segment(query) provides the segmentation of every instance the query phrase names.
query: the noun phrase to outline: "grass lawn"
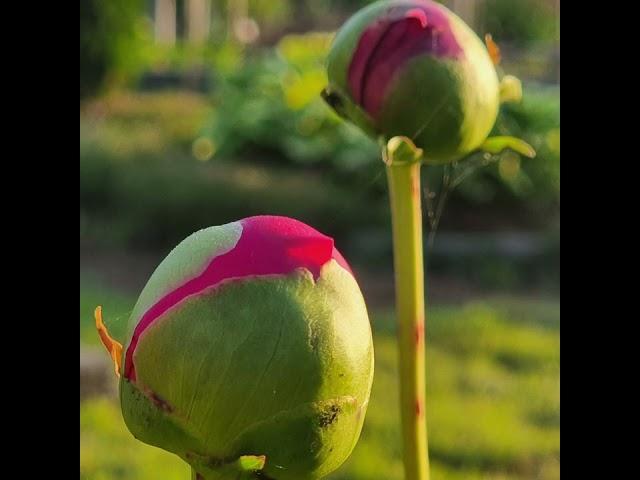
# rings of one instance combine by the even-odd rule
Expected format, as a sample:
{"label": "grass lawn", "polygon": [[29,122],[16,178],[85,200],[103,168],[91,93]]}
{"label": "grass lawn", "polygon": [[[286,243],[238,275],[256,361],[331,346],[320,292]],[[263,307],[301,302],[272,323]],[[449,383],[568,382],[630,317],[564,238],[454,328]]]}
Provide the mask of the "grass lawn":
{"label": "grass lawn", "polygon": [[[429,312],[427,328],[427,411],[433,480],[515,479],[557,480],[560,476],[559,453],[560,446],[559,323],[559,301],[535,300],[510,297],[491,299],[453,306],[434,305]],[[88,480],[187,480],[190,471],[180,459],[163,451],[137,442],[125,428],[116,399],[101,398],[80,403],[80,478]],[[373,311],[372,316],[376,357],[376,371],[371,401],[361,439],[349,460],[329,478],[335,480],[399,480],[403,478],[397,404],[396,356],[393,314],[389,311]],[[81,280],[80,311],[80,342],[96,345],[99,341],[93,329],[92,310],[98,303],[104,306],[105,319],[119,337],[135,299],[103,287],[94,279],[83,276]]]}

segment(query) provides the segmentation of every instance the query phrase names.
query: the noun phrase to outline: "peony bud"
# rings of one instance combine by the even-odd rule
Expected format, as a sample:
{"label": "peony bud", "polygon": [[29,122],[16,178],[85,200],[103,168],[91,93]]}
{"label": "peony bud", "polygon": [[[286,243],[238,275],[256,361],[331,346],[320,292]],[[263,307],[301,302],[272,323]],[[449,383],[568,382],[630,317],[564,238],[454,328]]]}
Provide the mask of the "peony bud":
{"label": "peony bud", "polygon": [[190,464],[199,479],[261,478],[283,480],[319,479],[339,467],[350,454],[360,435],[371,387],[373,372],[373,350],[370,326],[364,300],[348,264],[334,246],[333,240],[299,221],[283,217],[261,216],[198,231],[180,243],[158,267],[141,293],[130,319],[128,339],[120,351],[103,326],[101,336],[121,373],[120,388],[121,407],[126,425],[137,439],[179,455]]}
{"label": "peony bud", "polygon": [[373,136],[382,136],[386,141],[395,136],[410,137],[418,147],[424,150],[426,162],[436,163],[457,160],[481,146],[495,123],[499,105],[499,86],[496,71],[486,47],[464,22],[442,5],[428,0],[378,1],[357,12],[338,32],[328,57],[328,71],[329,85],[323,94],[336,111]]}

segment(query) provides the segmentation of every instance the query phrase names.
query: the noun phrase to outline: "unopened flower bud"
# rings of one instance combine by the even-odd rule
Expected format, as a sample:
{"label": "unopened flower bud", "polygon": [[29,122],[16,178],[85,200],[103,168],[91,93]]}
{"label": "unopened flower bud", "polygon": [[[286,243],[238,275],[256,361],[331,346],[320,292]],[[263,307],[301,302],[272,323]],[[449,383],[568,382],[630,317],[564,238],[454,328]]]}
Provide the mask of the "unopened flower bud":
{"label": "unopened flower bud", "polygon": [[217,480],[245,478],[246,470],[259,472],[256,478],[284,480],[319,479],[339,467],[350,454],[360,435],[372,383],[373,350],[370,326],[364,300],[349,265],[336,249],[333,240],[301,222],[284,217],[262,216],[201,230],[181,242],[156,269],[141,294],[130,318],[128,337],[122,347],[108,335],[100,317],[97,321],[102,337],[120,372],[120,397],[124,420],[136,439],[175,453],[189,463],[199,478]]}
{"label": "unopened flower bud", "polygon": [[338,112],[370,134],[387,140],[395,136],[404,136],[412,139],[416,146],[423,149],[426,161],[435,163],[457,160],[481,145],[494,125],[499,108],[499,86],[495,67],[485,45],[463,21],[443,6],[429,0],[395,0],[376,2],[357,12],[338,32],[328,58],[328,72],[329,84],[323,95]]}

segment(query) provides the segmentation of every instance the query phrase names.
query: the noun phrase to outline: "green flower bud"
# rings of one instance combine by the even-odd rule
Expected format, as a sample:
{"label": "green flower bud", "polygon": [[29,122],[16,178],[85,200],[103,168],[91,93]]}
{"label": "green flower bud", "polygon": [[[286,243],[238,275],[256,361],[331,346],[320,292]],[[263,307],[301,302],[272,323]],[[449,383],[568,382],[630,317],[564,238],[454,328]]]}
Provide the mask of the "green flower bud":
{"label": "green flower bud", "polygon": [[495,68],[487,48],[465,23],[442,5],[428,0],[378,1],[357,12],[338,32],[328,57],[328,86],[323,95],[330,105],[340,114],[374,137],[383,137],[385,142],[396,135],[411,138],[416,146],[423,149],[426,162],[439,163],[457,160],[481,146],[495,123],[499,106],[499,84]]}
{"label": "green flower bud", "polygon": [[210,480],[257,478],[280,480],[320,479],[340,466],[351,453],[361,432],[373,377],[373,350],[370,326],[364,300],[347,262],[334,247],[333,240],[300,222],[282,217],[263,216],[201,230],[180,243],[157,268],[141,294],[131,316],[129,334],[123,347],[109,337],[98,313],[97,320],[101,336],[121,373],[120,394],[124,420],[136,439],[175,453],[189,463],[200,478]]}

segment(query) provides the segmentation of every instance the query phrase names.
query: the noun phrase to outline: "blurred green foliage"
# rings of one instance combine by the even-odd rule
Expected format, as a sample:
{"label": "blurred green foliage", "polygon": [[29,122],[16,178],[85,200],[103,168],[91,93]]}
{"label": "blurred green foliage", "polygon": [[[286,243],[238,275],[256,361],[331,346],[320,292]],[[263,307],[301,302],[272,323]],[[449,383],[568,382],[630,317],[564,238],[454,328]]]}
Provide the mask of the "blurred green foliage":
{"label": "blurred green foliage", "polygon": [[142,0],[81,0],[80,5],[80,96],[81,100],[98,92],[104,84],[108,77],[116,75],[121,71],[130,69],[136,62],[136,46],[141,34],[142,10],[143,4]]}
{"label": "blurred green foliage", "polygon": [[190,151],[197,132],[210,113],[211,107],[200,95],[182,91],[166,93],[138,93],[129,91],[111,93],[91,102],[82,110],[80,120],[80,160],[89,159],[95,154],[100,156],[100,152],[114,162],[122,162],[125,166],[137,157],[148,155],[157,158],[175,153]]}
{"label": "blurred green foliage", "polygon": [[[559,306],[557,302],[511,297],[453,306],[432,306],[429,318],[427,360],[427,410],[430,432],[430,448],[434,478],[446,480],[507,480],[524,479],[557,480],[559,476],[560,428],[559,385]],[[342,468],[328,478],[335,480],[399,480],[403,478],[401,457],[397,390],[395,324],[393,315],[384,311],[372,312],[376,358],[376,373],[370,404],[361,439],[352,456]],[[181,460],[170,454],[138,442],[126,431],[116,400],[98,399],[80,403],[80,478],[86,480],[112,480],[183,479],[188,477],[188,468]],[[105,307],[105,320],[111,328],[120,331],[135,300],[114,292],[88,279],[81,290],[81,341],[98,346],[98,338],[94,331],[91,313],[98,296]]]}
{"label": "blurred green foliage", "polygon": [[[303,220],[333,236],[353,258],[370,266],[386,265],[390,255],[388,206],[383,183],[379,192],[374,182],[385,179],[382,165],[375,165],[379,170],[366,181],[336,181],[330,173],[309,167],[292,167],[264,162],[257,156],[242,160],[217,158],[204,162],[196,160],[188,149],[192,135],[184,118],[181,124],[162,120],[171,116],[156,115],[154,121],[137,124],[125,115],[120,119],[86,127],[80,158],[81,244],[96,247],[160,249],[169,248],[197,229],[234,220],[250,215],[269,213],[292,216]],[[529,199],[514,199],[503,206],[485,198],[473,203],[456,199],[454,190],[453,201],[444,210],[444,223],[448,228],[489,230],[518,221],[522,228],[531,228],[533,215],[522,215],[535,209],[535,203]],[[513,275],[525,283],[531,277],[515,273],[511,267],[525,266],[536,277],[553,271],[558,249],[545,249],[549,256],[518,259],[501,258],[485,254],[476,258],[460,256],[455,263],[462,278],[506,284]],[[488,187],[501,186],[494,167],[486,167],[464,182],[459,188],[487,179]],[[206,104],[186,101],[191,97],[182,97],[174,111],[178,113],[192,107],[192,112],[200,110],[199,115],[206,115]],[[452,257],[445,261],[431,256],[428,263],[434,272],[453,268]],[[153,103],[162,105],[170,99],[156,99]],[[548,204],[549,200],[543,196],[540,203]],[[357,245],[349,241],[358,236]]]}
{"label": "blurred green foliage", "polygon": [[[231,43],[203,47],[181,44],[171,49],[148,42],[137,50],[138,72],[148,68],[188,69],[204,62],[215,80],[211,97],[180,91],[143,92],[115,90],[83,104],[80,119],[80,230],[81,246],[164,250],[174,245],[197,229],[252,215],[268,213],[296,217],[333,236],[354,261],[373,267],[390,264],[389,214],[384,169],[376,144],[355,128],[335,116],[318,95],[326,83],[324,61],[332,33],[286,35],[273,47],[243,49]],[[456,174],[470,175],[448,194],[440,229],[451,231],[524,230],[552,231],[558,228],[560,188],[560,146],[559,87],[526,83],[521,104],[504,104],[493,134],[521,137],[536,148],[537,158],[527,160],[507,151],[488,160],[479,154],[460,164]],[[557,243],[555,238],[541,255],[518,260],[493,256],[429,257],[430,272],[456,272],[460,277],[495,286],[525,285],[529,280],[557,285]],[[424,187],[441,195],[445,167],[423,168]],[[429,198],[424,194],[425,215]]]}
{"label": "blurred green foliage", "polygon": [[[152,11],[153,3],[136,0],[83,0],[80,4],[80,94],[81,100],[97,93],[106,85],[134,85],[141,74],[147,71],[172,69],[182,71],[194,68],[212,68],[218,74],[227,72],[239,57],[239,52],[232,51],[240,46],[229,41],[229,2],[225,0],[212,0],[211,40],[203,45],[193,45],[180,38],[180,32],[184,29],[183,0],[178,0],[178,38],[175,45],[163,45],[154,41],[153,34]],[[524,47],[547,44],[558,39],[558,24],[553,2],[545,0],[483,0],[479,2],[478,18],[483,31],[492,33],[499,42]],[[266,38],[275,38],[287,30],[311,29],[321,26],[338,24],[352,12],[371,2],[366,0],[248,0],[247,13],[257,21]]]}
{"label": "blurred green foliage", "polygon": [[523,47],[530,47],[537,44],[552,43],[558,40],[559,17],[559,0],[556,5],[555,0],[484,0],[480,2],[479,16],[485,32],[490,32],[496,40],[516,46]]}
{"label": "blurred green foliage", "polygon": [[[99,121],[81,121],[80,190],[80,233],[82,245],[95,247],[161,249],[169,248],[197,229],[257,214],[271,213],[296,217],[333,236],[354,261],[373,267],[390,264],[389,215],[383,166],[374,152],[371,162],[351,171],[320,164],[294,165],[293,161],[256,150],[228,158],[218,154],[207,161],[197,160],[201,148],[207,154],[209,145],[197,134],[199,126],[210,110],[206,102],[191,95],[155,94],[124,100],[118,96],[101,107],[110,114]],[[557,220],[559,195],[559,157],[552,141],[554,136],[528,133],[524,136],[538,148],[539,156],[531,161],[504,155],[504,159],[479,168],[453,191],[444,210],[441,230],[450,230],[554,229]],[[551,238],[541,255],[516,259],[490,255],[429,257],[430,272],[457,272],[460,277],[482,284],[506,287],[541,282],[556,285],[557,239]],[[431,187],[441,181],[442,171],[426,168],[424,174]],[[502,165],[505,157],[514,165]]]}
{"label": "blurred green foliage", "polygon": [[[331,34],[313,34],[285,36],[274,50],[263,51],[251,58],[222,82],[215,94],[212,117],[202,132],[210,138],[218,156],[268,157],[272,162],[291,166],[314,165],[330,173],[335,180],[351,184],[376,178],[375,187],[379,192],[385,189],[384,177],[377,178],[380,171],[380,155],[376,144],[353,126],[339,119],[319,97],[319,93],[326,84],[324,61],[331,38]],[[471,179],[461,184],[454,197],[469,204],[522,202],[531,207],[528,213],[546,216],[559,205],[559,135],[559,92],[557,88],[531,85],[525,87],[523,103],[503,105],[499,120],[494,130],[494,135],[511,135],[525,139],[538,151],[535,160],[521,159],[508,151],[488,168],[478,169]],[[443,176],[442,168],[430,166],[428,174],[433,185]]]}
{"label": "blurred green foliage", "polygon": [[314,164],[338,173],[353,171],[377,158],[378,152],[376,145],[355,128],[339,119],[324,103],[319,94],[327,84],[324,61],[332,36],[327,33],[285,36],[275,48],[258,51],[248,58],[241,67],[221,81],[214,94],[214,109],[211,119],[201,133],[210,137],[219,157],[236,157],[242,155],[268,157],[271,161],[295,166]]}
{"label": "blurred green foliage", "polygon": [[114,162],[112,157],[99,152],[90,152],[81,158],[81,242],[88,246],[101,247],[161,249],[175,244],[197,229],[225,223],[255,214],[276,214],[294,217],[317,226],[335,237],[342,237],[360,226],[381,223],[380,216],[385,217],[381,203],[373,209],[366,197],[354,195],[347,189],[336,185],[311,172],[298,172],[277,167],[219,162],[212,166],[199,164],[190,156],[176,156],[160,158],[140,156],[125,162]]}
{"label": "blurred green foliage", "polygon": [[[333,236],[354,261],[373,267],[390,264],[389,212],[384,169],[376,144],[352,126],[338,119],[318,94],[325,84],[323,57],[330,40],[330,34],[287,35],[275,48],[258,51],[242,59],[235,47],[210,52],[213,63],[221,65],[212,101],[199,94],[180,92],[114,92],[86,104],[80,115],[80,207],[81,245],[92,247],[163,249],[171,247],[197,229],[257,214],[278,214],[298,218]],[[487,161],[479,154],[460,165],[460,174],[472,173],[449,194],[439,230],[557,230],[560,192],[560,167],[559,89],[528,84],[521,104],[504,104],[493,134],[519,136],[536,148],[536,159],[523,159],[509,151]],[[542,254],[518,260],[493,256],[428,257],[431,272],[455,272],[463,278],[494,286],[521,286],[531,282],[557,285],[557,249],[552,241]],[[424,186],[441,193],[445,167],[423,168]]]}
{"label": "blurred green foliage", "polygon": [[[516,205],[532,218],[547,218],[549,227],[556,224],[560,198],[560,113],[559,90],[553,86],[527,85],[521,102],[503,104],[497,121],[491,136],[510,135],[524,140],[535,148],[536,156],[532,159],[524,158],[513,152],[507,151],[497,156],[477,154],[461,165],[461,172],[471,171],[472,175],[458,185],[453,195],[469,207],[492,204],[501,206]],[[445,167],[431,168],[430,181],[437,186]]]}

